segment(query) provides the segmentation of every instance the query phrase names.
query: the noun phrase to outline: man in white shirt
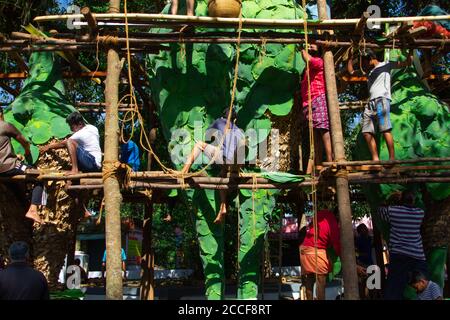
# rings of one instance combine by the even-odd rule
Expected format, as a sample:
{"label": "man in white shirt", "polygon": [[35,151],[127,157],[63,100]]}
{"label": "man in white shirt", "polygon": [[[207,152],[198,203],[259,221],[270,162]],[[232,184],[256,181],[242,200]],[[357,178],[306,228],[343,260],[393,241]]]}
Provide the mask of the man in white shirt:
{"label": "man in white shirt", "polygon": [[[363,58],[363,71],[370,70],[367,75],[369,94],[369,101],[364,110],[362,121],[362,131],[372,157],[372,160],[379,161],[379,157],[375,137],[375,122],[377,122],[380,131],[384,137],[388,148],[389,156],[389,160],[395,160],[394,140],[391,132],[392,128],[390,118],[391,88],[391,78],[390,71],[393,69],[399,69],[412,65],[412,52],[411,50],[406,61],[402,62],[381,61],[381,58],[378,58],[374,51],[370,49],[366,49],[366,54]],[[354,74],[353,65],[353,58],[351,53],[348,62],[348,73]]]}
{"label": "man in white shirt", "polygon": [[65,119],[73,133],[69,138],[40,148],[40,152],[43,153],[53,149],[67,148],[71,160],[72,170],[67,174],[69,175],[78,173],[80,170],[84,172],[93,172],[100,171],[101,167],[101,161],[102,157],[99,139],[99,133],[97,128],[89,124],[86,124],[82,116],[79,112],[73,112]]}

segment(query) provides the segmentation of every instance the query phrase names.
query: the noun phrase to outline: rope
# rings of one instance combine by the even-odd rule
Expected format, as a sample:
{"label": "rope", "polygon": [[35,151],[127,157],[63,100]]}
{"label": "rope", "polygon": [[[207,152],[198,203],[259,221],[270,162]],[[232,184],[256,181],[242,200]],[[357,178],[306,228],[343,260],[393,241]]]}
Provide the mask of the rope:
{"label": "rope", "polygon": [[99,69],[99,63],[100,65],[99,58],[99,44],[100,40],[98,35],[97,34],[96,41],[96,67],[94,72],[91,78],[91,80],[93,80],[95,75]]}
{"label": "rope", "polygon": [[102,217],[102,214],[105,202],[105,197],[103,197],[101,202],[99,212],[99,216],[96,222],[96,225],[100,225]]}
{"label": "rope", "polygon": [[[310,157],[309,161],[313,162],[312,171],[312,183],[311,191],[313,206],[313,210],[314,222],[313,220],[314,228],[314,237],[315,259],[315,269],[316,285],[318,282],[318,261],[317,236],[318,232],[317,219],[317,192],[315,183],[316,181],[315,154],[314,135],[312,113],[311,88],[311,84],[309,64],[309,59],[306,59],[306,74],[308,86],[308,120],[309,130],[310,152]],[[307,19],[303,19],[303,24],[305,36],[305,49],[307,54],[309,55],[309,45]],[[302,0],[303,10],[306,8],[306,0]],[[306,12],[304,11],[304,15]]]}
{"label": "rope", "polygon": [[[125,113],[121,128],[121,134],[122,138],[127,121],[131,123],[131,130],[130,139],[132,138],[135,129],[134,126],[136,118],[141,128],[144,129],[145,127],[143,118],[139,110],[134,90],[131,73],[131,57],[129,41],[129,34],[127,10],[127,0],[125,0],[124,3],[125,30],[126,34],[126,44],[128,68],[128,78],[131,92],[120,99],[119,104],[126,98],[130,98],[130,104],[134,105],[133,110]],[[150,153],[165,173],[167,173],[174,178],[181,178],[183,179],[200,175],[208,169],[216,160],[219,154],[220,153],[215,154],[208,164],[198,171],[193,173],[182,173],[175,170],[164,165],[158,156],[153,150],[146,130],[140,130],[140,144],[144,150]],[[227,120],[223,136],[219,145],[223,145],[226,135],[230,129],[231,117],[234,102],[238,76],[238,72],[240,53],[240,48],[242,28],[242,7],[241,9],[239,17],[238,37],[236,47],[236,59],[234,76],[231,99]],[[125,143],[129,141],[122,139]]]}
{"label": "rope", "polygon": [[101,41],[103,45],[108,46],[117,46],[118,44],[118,36],[116,35],[106,35],[104,36],[98,36],[97,39],[98,42]]}
{"label": "rope", "polygon": [[256,175],[253,175],[252,178],[252,223],[253,221],[252,234],[253,244],[255,244],[256,234],[256,224],[255,205],[255,192],[257,189],[257,180]]}
{"label": "rope", "polygon": [[132,169],[126,164],[122,163],[119,161],[104,161],[103,164],[102,178],[103,182],[112,177],[116,177],[121,185],[121,187],[125,189],[129,189],[131,182],[131,175]]}

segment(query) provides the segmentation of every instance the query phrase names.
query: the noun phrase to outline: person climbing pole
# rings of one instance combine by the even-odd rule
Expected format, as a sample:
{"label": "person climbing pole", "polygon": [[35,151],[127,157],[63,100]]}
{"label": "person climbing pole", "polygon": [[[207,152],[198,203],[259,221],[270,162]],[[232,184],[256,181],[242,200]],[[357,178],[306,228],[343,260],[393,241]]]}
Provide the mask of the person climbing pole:
{"label": "person climbing pole", "polygon": [[44,153],[50,150],[55,149],[67,148],[71,160],[72,170],[65,174],[69,175],[77,174],[80,170],[84,172],[97,172],[101,170],[101,161],[102,155],[100,146],[98,129],[94,126],[86,123],[82,116],[79,112],[73,112],[65,119],[73,133],[69,138],[40,148],[40,153]]}
{"label": "person climbing pole", "polygon": [[[186,0],[186,4],[187,14],[189,16],[194,16],[195,0]],[[173,15],[177,15],[178,13],[178,8],[179,0],[172,0],[171,10],[171,14]]]}
{"label": "person climbing pole", "polygon": [[[372,49],[365,49],[366,54],[362,56],[362,68],[363,72],[367,73],[367,77],[369,93],[369,102],[365,107],[362,119],[362,131],[372,157],[372,161],[379,161],[379,158],[375,136],[375,122],[378,122],[379,131],[383,134],[386,142],[389,154],[389,160],[395,160],[394,140],[391,132],[392,128],[390,117],[391,89],[391,80],[390,71],[394,69],[398,69],[410,66],[413,60],[412,53],[410,50],[406,61],[402,62],[383,61]],[[347,67],[348,72],[352,75],[355,73],[353,66],[353,51],[350,49]]]}
{"label": "person climbing pole", "polygon": [[[331,141],[329,120],[327,107],[326,90],[324,74],[324,61],[322,57],[322,52],[321,48],[314,44],[310,44],[308,50],[303,49],[302,52],[303,59],[308,62],[308,70],[305,69],[301,85],[301,90],[303,106],[303,113],[306,121],[309,121],[309,95],[311,99],[311,112],[313,129],[315,133],[314,135],[315,153],[315,165],[322,163],[323,153],[324,148],[327,162],[332,162],[332,150]],[[312,163],[308,163],[307,174],[312,173]],[[310,96],[308,93],[310,90]]]}
{"label": "person climbing pole", "polygon": [[[225,131],[229,109],[227,107],[220,118],[216,119],[206,132],[206,136],[215,137],[214,144],[209,144],[203,141],[196,142],[192,151],[188,157],[181,173],[187,175],[192,165],[199,155],[203,152],[211,161],[213,158],[215,163],[222,166],[221,171],[221,176],[224,177],[229,172],[238,174],[239,167],[242,153],[238,151],[245,146],[245,137],[243,131],[234,123],[237,119],[236,113],[232,109],[230,124],[228,132],[225,135]],[[227,191],[222,189],[220,192],[220,208],[214,223],[219,224],[223,222],[227,213]],[[222,145],[218,145],[223,141]]]}
{"label": "person climbing pole", "polygon": [[[12,138],[19,142],[25,150],[24,155],[25,159],[31,159],[30,144],[15,126],[5,121],[4,120],[3,108],[0,108],[0,176],[9,177],[17,175],[23,175],[30,166],[26,165],[14,152],[11,141]],[[30,206],[25,216],[30,219],[38,223],[42,223],[38,213],[38,209],[44,207],[47,201],[47,195],[43,184],[38,183],[33,186]]]}

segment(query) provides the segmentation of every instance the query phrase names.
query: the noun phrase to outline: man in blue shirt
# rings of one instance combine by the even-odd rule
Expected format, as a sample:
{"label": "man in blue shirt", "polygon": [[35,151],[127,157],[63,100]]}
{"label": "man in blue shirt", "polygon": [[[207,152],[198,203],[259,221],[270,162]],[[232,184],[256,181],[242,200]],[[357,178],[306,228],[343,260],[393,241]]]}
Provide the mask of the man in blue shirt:
{"label": "man in blue shirt", "polygon": [[[122,268],[122,269],[124,273],[124,277],[126,280],[126,263],[127,257],[125,252],[123,248],[121,250]],[[104,277],[104,273],[106,270],[106,254],[107,256],[106,249],[105,249],[102,260],[102,277]]]}
{"label": "man in blue shirt", "polygon": [[[203,141],[198,141],[195,145],[191,153],[188,157],[184,166],[181,172],[187,174],[195,160],[202,152],[207,156],[210,161],[214,159],[214,163],[222,165],[222,169],[221,176],[225,176],[228,171],[236,169],[235,165],[243,164],[244,153],[242,152],[245,145],[245,137],[243,131],[234,123],[237,119],[236,113],[232,109],[230,123],[228,131],[225,130],[227,123],[229,108],[226,108],[220,118],[216,119],[206,132],[206,137],[214,138],[214,142],[210,144]],[[227,210],[226,200],[227,196],[226,190],[220,190],[220,199],[221,201],[220,208],[214,223],[219,224],[224,221]]]}
{"label": "man in blue shirt", "polygon": [[121,162],[128,164],[132,169],[134,172],[139,171],[140,167],[140,162],[139,149],[135,142],[130,139],[130,135],[126,132],[123,139],[128,142],[126,143],[121,142],[120,151],[120,158]]}

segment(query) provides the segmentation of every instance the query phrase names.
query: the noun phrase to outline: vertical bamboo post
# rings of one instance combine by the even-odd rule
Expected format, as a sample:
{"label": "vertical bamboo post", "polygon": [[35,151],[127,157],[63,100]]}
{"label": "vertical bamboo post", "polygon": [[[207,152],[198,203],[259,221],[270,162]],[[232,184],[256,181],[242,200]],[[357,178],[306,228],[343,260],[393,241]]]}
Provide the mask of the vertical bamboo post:
{"label": "vertical bamboo post", "polygon": [[143,272],[141,280],[140,291],[140,300],[154,300],[154,257],[152,247],[152,226],[153,206],[153,202],[150,198],[145,204],[145,211],[143,229],[143,242],[142,246],[143,258],[141,263]]}
{"label": "vertical bamboo post", "polygon": [[[123,300],[123,294],[122,272],[121,249],[121,228],[120,209],[122,198],[119,182],[116,175],[109,175],[104,181],[104,188],[106,219],[105,218],[106,248],[107,253],[106,262],[106,299],[111,300]],[[107,73],[105,91],[106,112],[105,119],[105,137],[103,174],[106,174],[112,164],[118,161],[119,129],[118,118],[119,78],[122,66],[117,49],[113,47],[109,47],[107,57]],[[120,0],[110,0],[109,5],[109,13],[115,13],[120,11]]]}
{"label": "vertical bamboo post", "polygon": [[[344,296],[346,300],[358,300],[359,296],[358,279],[356,271],[356,262],[354,240],[352,226],[352,216],[350,202],[348,175],[347,171],[340,169],[336,175],[336,186],[339,211],[341,243],[341,257],[343,273],[344,287],[345,292]],[[344,141],[338,101],[335,71],[333,54],[329,49],[325,48],[324,61],[324,67],[327,95],[328,109],[330,121],[332,142],[334,154],[336,161],[345,161],[345,156]],[[321,20],[327,19],[326,0],[317,0],[320,21]]]}
{"label": "vertical bamboo post", "polygon": [[[140,287],[140,300],[154,300],[154,254],[152,246],[153,200],[153,193],[152,191],[151,196],[145,203],[144,214],[143,230],[142,253],[142,259],[141,263],[142,271],[142,275]],[[148,110],[147,117],[150,127],[153,128],[156,124],[153,112],[153,103],[148,104],[148,100],[143,97],[144,110]],[[146,170],[151,172],[152,164],[152,154],[149,150],[147,153],[148,161]]]}

